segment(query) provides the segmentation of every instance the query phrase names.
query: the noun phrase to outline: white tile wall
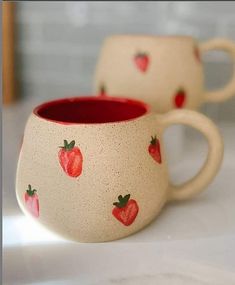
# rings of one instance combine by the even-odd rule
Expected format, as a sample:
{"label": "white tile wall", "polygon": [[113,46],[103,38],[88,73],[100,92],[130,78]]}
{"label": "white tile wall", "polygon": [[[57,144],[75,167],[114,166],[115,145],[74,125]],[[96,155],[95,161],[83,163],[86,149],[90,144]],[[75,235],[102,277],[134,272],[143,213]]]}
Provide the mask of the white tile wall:
{"label": "white tile wall", "polygon": [[[103,1],[91,2],[87,1],[73,2],[31,2],[17,2],[17,14],[16,23],[18,31],[16,53],[18,57],[17,72],[22,96],[42,96],[41,100],[83,93],[90,93],[92,89],[93,72],[101,44],[106,36],[117,33],[181,34],[188,34],[202,40],[218,36],[229,37],[235,41],[235,3],[227,1],[214,2],[206,1],[202,2],[196,1],[155,2],[151,1],[132,1],[107,2]],[[232,69],[227,60],[215,54],[209,58],[205,58],[205,68],[207,79],[207,85],[211,88],[220,86],[228,79]],[[235,120],[235,98],[220,105],[210,105],[203,107],[203,111],[216,120]]]}

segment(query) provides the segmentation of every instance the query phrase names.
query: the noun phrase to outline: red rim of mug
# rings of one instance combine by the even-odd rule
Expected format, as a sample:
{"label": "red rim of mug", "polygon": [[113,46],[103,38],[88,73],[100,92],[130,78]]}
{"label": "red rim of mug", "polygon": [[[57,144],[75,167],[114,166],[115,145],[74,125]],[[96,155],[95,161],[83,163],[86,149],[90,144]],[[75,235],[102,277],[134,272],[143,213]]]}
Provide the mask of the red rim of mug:
{"label": "red rim of mug", "polygon": [[[64,98],[48,101],[43,103],[39,105],[33,109],[33,114],[40,118],[40,119],[56,123],[67,125],[79,125],[83,124],[88,125],[97,125],[104,124],[119,123],[131,121],[135,120],[146,115],[150,112],[150,106],[142,101],[137,100],[128,98],[126,97],[113,97],[109,96],[103,97],[98,96],[84,95],[86,96],[81,96]],[[142,107],[143,111],[140,115],[137,115],[129,119],[117,120],[118,121],[96,122],[88,123],[86,122],[74,122],[52,119],[40,115],[40,112],[44,109],[48,108],[48,107],[57,105],[65,103],[82,102],[90,102],[92,101],[96,102],[94,101],[114,102],[121,103],[138,107]]]}

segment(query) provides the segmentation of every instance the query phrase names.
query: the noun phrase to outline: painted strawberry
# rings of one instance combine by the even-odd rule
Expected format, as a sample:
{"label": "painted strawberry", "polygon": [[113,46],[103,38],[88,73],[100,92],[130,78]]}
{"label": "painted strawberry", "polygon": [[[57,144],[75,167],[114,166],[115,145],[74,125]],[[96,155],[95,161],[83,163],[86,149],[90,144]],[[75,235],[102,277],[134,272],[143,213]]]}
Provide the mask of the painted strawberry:
{"label": "painted strawberry", "polygon": [[160,143],[156,136],[155,134],[154,138],[152,135],[151,138],[150,144],[148,148],[149,153],[152,157],[154,160],[160,164],[161,164],[162,161],[161,158]]}
{"label": "painted strawberry", "polygon": [[137,53],[134,58],[135,63],[137,67],[138,67],[140,71],[145,72],[146,72],[149,64],[149,58],[147,54],[145,53]]}
{"label": "painted strawberry", "polygon": [[185,104],[186,99],[186,95],[185,91],[181,88],[176,92],[174,99],[175,106],[178,108],[182,108]]}
{"label": "painted strawberry", "polygon": [[32,189],[31,185],[29,184],[25,194],[24,197],[26,206],[30,213],[35,217],[39,217],[39,201],[37,193],[36,195],[37,190],[36,189]]}
{"label": "painted strawberry", "polygon": [[100,97],[104,97],[107,96],[105,85],[102,84],[100,87],[99,94]]}
{"label": "painted strawberry", "polygon": [[77,177],[81,174],[82,170],[83,157],[81,152],[79,148],[75,146],[75,141],[73,140],[69,144],[67,140],[64,140],[64,146],[61,147],[61,149],[58,154],[60,164],[66,174],[72,177]]}
{"label": "painted strawberry", "polygon": [[194,48],[194,54],[195,58],[199,61],[197,62],[201,62],[200,54],[199,49],[196,45]]}
{"label": "painted strawberry", "polygon": [[134,221],[138,213],[139,209],[139,208],[136,201],[132,199],[130,199],[130,194],[124,196],[120,195],[118,197],[119,202],[112,203],[115,207],[112,212],[113,216],[119,221],[126,226],[127,226],[131,225]]}

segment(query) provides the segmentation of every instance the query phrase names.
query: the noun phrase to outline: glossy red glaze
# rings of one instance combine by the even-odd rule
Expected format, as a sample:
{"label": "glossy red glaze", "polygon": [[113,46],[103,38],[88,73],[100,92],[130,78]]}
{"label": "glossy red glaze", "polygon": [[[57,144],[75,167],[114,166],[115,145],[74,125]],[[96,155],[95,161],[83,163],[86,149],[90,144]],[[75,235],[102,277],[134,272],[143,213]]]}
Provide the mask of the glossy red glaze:
{"label": "glossy red glaze", "polygon": [[56,100],[45,103],[35,108],[33,112],[36,116],[46,120],[51,121],[62,124],[95,124],[104,123],[119,122],[131,120],[142,116],[149,112],[150,108],[148,105],[140,101],[126,98],[108,97],[75,97],[73,98],[69,98]]}

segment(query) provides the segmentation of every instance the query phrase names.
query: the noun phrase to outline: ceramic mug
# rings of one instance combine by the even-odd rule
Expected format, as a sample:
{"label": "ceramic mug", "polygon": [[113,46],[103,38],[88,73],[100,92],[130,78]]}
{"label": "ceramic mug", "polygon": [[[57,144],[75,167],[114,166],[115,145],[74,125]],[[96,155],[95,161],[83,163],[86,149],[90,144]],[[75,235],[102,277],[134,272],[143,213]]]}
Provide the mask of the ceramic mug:
{"label": "ceramic mug", "polygon": [[[167,202],[177,200],[184,200],[192,197],[206,188],[216,174],[221,164],[223,153],[223,143],[217,128],[208,118],[194,111],[186,110],[175,110],[162,115],[151,112],[150,107],[143,102],[131,99],[106,97],[76,97],[78,98],[62,99],[45,103],[35,108],[28,120],[25,130],[22,148],[20,153],[17,171],[16,186],[17,199],[23,212],[33,217],[40,223],[55,232],[69,239],[85,242],[99,242],[119,239],[136,232],[148,224],[156,217]],[[171,124],[186,124],[198,130],[207,138],[209,145],[207,161],[199,173],[191,180],[180,186],[172,186],[169,181],[167,166],[162,138],[163,131]]]}
{"label": "ceramic mug", "polygon": [[150,104],[155,111],[162,113],[177,108],[198,109],[204,102],[218,102],[227,99],[235,94],[235,72],[230,81],[224,88],[214,91],[206,91],[204,85],[204,75],[201,54],[211,50],[222,50],[228,53],[234,64],[235,58],[235,43],[229,40],[221,39],[213,39],[203,43],[198,43],[194,38],[187,36],[164,36],[119,35],[109,37],[105,41],[97,63],[95,79],[95,94],[116,96],[123,95],[133,98],[140,99]]}

